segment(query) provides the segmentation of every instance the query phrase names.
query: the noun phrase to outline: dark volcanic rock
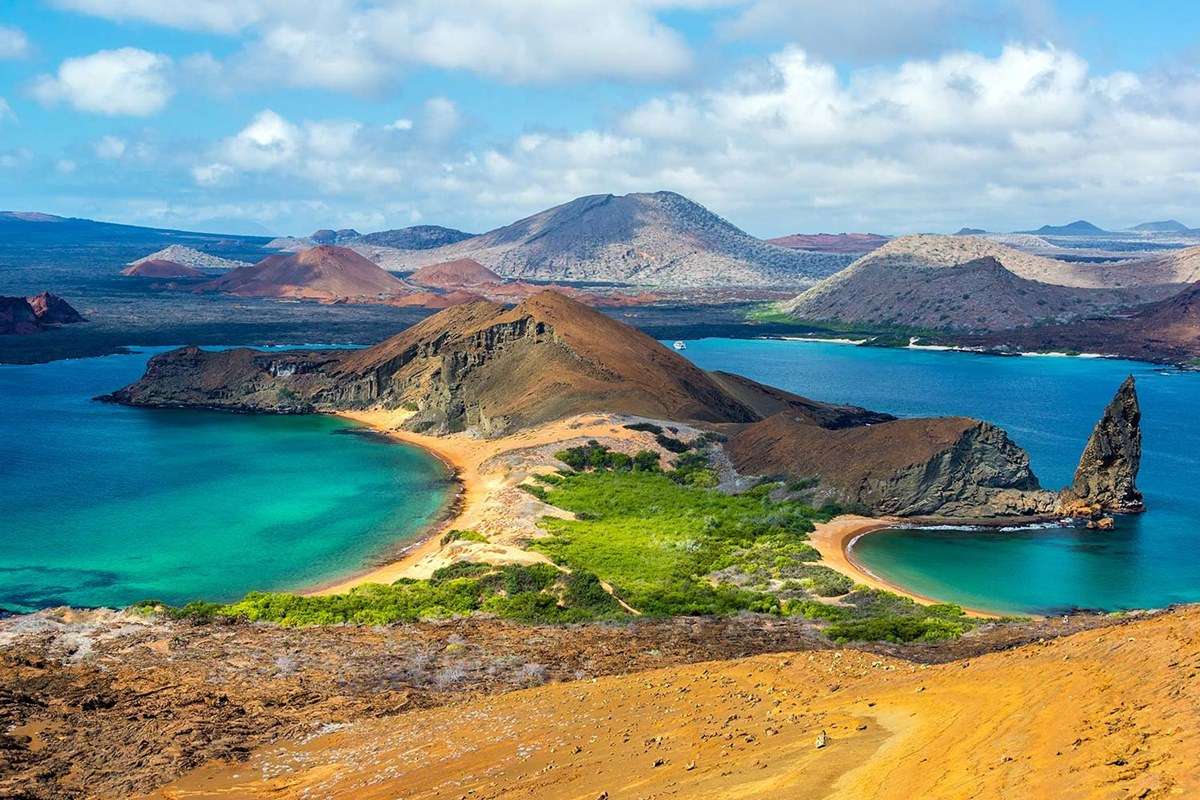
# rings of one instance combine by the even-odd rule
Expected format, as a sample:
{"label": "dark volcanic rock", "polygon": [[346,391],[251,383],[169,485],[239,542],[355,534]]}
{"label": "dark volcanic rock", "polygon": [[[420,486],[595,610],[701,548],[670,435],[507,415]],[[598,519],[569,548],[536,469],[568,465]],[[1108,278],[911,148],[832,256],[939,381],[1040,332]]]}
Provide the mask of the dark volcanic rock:
{"label": "dark volcanic rock", "polygon": [[738,471],[759,475],[799,478],[819,477],[823,491],[843,505],[866,507],[873,512],[903,516],[930,515],[972,518],[1039,515],[1054,511],[1056,495],[1042,490],[1030,467],[1028,455],[997,426],[967,418],[902,419],[830,430],[786,411],[747,427],[730,438],[727,449]]}
{"label": "dark volcanic rock", "polygon": [[1066,510],[1089,506],[1096,510],[1124,513],[1145,511],[1143,496],[1135,485],[1141,458],[1141,413],[1133,376],[1124,381],[1093,431],[1085,447],[1071,487],[1063,491],[1063,505]]}
{"label": "dark volcanic rock", "polygon": [[33,309],[25,297],[8,297],[0,296],[0,334],[33,334],[42,330],[41,326]]}
{"label": "dark volcanic rock", "polygon": [[86,321],[84,317],[80,314],[62,298],[49,292],[44,292],[40,294],[26,299],[33,310],[39,322],[43,324],[68,324]]}

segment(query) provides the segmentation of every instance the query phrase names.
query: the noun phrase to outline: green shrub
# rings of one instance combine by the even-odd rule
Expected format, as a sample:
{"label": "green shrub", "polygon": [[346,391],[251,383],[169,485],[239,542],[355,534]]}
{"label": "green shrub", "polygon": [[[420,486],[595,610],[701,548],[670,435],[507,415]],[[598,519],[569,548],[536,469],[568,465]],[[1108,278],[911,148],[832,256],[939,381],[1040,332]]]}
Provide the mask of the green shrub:
{"label": "green shrub", "polygon": [[477,531],[471,530],[461,530],[456,529],[448,531],[441,539],[440,542],[443,546],[455,541],[468,541],[484,543],[488,542],[487,537]]}
{"label": "green shrub", "polygon": [[905,643],[917,641],[938,641],[958,637],[971,627],[966,623],[931,617],[885,615],[837,622],[830,625],[825,632],[834,642],[843,643],[854,641],[887,641],[895,643]]}
{"label": "green shrub", "polygon": [[664,449],[670,452],[678,454],[686,452],[692,448],[691,445],[680,440],[662,433],[658,433],[655,437],[657,443]]}
{"label": "green shrub", "polygon": [[662,426],[647,422],[639,422],[637,423],[628,424],[624,426],[626,429],[657,434],[661,434],[663,430]]}

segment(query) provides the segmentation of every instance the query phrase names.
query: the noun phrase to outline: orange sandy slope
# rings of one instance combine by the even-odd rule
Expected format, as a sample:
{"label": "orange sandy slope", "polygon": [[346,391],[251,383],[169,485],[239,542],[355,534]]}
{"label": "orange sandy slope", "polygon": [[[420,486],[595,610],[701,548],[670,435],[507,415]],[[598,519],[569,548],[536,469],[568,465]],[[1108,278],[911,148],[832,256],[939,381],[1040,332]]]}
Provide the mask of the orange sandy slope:
{"label": "orange sandy slope", "polygon": [[[555,798],[819,798],[923,800],[942,798],[1200,798],[1200,608],[1187,608],[1113,627],[931,668],[851,650],[768,655],[575,683],[556,684],[353,725],[302,743],[284,743],[255,752],[247,764],[210,764],[159,791],[158,798]],[[829,737],[824,747],[815,746],[822,731]]]}

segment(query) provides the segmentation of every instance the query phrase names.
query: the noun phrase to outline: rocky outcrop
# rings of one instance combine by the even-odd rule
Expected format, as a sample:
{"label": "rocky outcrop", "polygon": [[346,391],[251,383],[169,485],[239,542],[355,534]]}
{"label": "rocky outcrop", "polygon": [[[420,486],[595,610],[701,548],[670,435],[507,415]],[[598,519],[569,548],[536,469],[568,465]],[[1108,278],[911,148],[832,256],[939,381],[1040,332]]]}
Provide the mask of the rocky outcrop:
{"label": "rocky outcrop", "polygon": [[904,516],[931,515],[975,518],[1045,514],[1054,511],[1057,496],[1041,489],[1026,454],[1000,427],[964,417],[899,420],[834,429],[823,428],[807,419],[785,412],[749,426],[730,437],[726,449],[738,470],[749,474],[795,478],[818,478],[823,495],[843,505],[862,507],[876,513]]}
{"label": "rocky outcrop", "polygon": [[84,317],[62,298],[49,292],[44,292],[31,297],[0,297],[0,334],[31,334],[40,332],[49,326],[76,323],[85,321]]}
{"label": "rocky outcrop", "polygon": [[1136,484],[1141,458],[1141,412],[1134,380],[1131,375],[1122,384],[1094,429],[1084,449],[1071,486],[1062,492],[1061,506],[1064,513],[1081,516],[1097,516],[1103,512],[1130,513],[1145,511],[1144,499]]}
{"label": "rocky outcrop", "polygon": [[6,335],[15,334],[20,335],[31,334],[40,332],[42,328],[33,309],[25,297],[8,297],[0,296],[0,335]]}
{"label": "rocky outcrop", "polygon": [[62,298],[49,292],[43,292],[37,295],[26,298],[36,317],[41,324],[71,324],[85,321],[84,317],[66,301]]}

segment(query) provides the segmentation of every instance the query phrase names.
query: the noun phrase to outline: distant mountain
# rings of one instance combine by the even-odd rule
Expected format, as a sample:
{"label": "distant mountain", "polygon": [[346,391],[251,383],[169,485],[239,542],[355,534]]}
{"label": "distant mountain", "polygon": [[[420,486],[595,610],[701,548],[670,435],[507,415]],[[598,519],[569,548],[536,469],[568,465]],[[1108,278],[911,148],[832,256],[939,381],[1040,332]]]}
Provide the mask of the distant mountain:
{"label": "distant mountain", "polygon": [[354,229],[341,229],[337,230],[323,229],[319,229],[311,234],[308,238],[317,244],[339,244],[351,240],[357,239],[362,235]]}
{"label": "distant mountain", "polygon": [[419,225],[405,228],[381,231],[360,236],[355,244],[375,245],[407,250],[427,250],[457,243],[471,238],[475,235],[458,230],[434,225]]}
{"label": "distant mountain", "polygon": [[[191,247],[180,245],[170,245],[142,258],[129,262],[129,268],[136,268],[148,262],[165,262],[177,264],[192,270],[226,270],[249,266],[248,262],[223,258]],[[126,275],[145,274],[147,270],[139,271],[127,269],[121,272]],[[153,277],[170,277],[165,275],[157,275]]]}
{"label": "distant mountain", "polygon": [[1141,360],[1177,363],[1191,363],[1200,357],[1200,281],[1187,286],[1172,297],[1141,307],[1131,314],[1117,318],[1082,320],[1063,325],[1049,325],[966,338],[964,344],[1011,348],[1024,351],[1071,351],[1100,353]]}
{"label": "distant mountain", "polygon": [[210,290],[243,296],[323,300],[372,299],[405,294],[411,291],[410,286],[349,248],[325,245],[289,255],[272,255],[252,266],[243,267],[197,288],[202,291]]}
{"label": "distant mountain", "polygon": [[138,277],[164,279],[186,278],[198,278],[205,277],[206,273],[198,269],[165,259],[144,259],[121,270],[121,275],[129,277]]}
{"label": "distant mountain", "polygon": [[886,244],[890,237],[868,233],[850,233],[830,234],[826,233],[810,234],[799,234],[799,233],[765,240],[771,244],[786,248],[816,252],[862,255]]}
{"label": "distant mountain", "polygon": [[469,287],[503,282],[503,278],[472,259],[459,259],[459,260],[426,266],[421,268],[406,277],[409,282],[420,286],[447,289]]}
{"label": "distant mountain", "polygon": [[1080,267],[1019,251],[980,237],[962,236],[917,235],[898,238],[779,307],[799,319],[828,322],[833,321],[863,325],[969,331],[996,330],[1030,325],[1049,320],[1067,320],[1157,298],[1149,292],[1054,285],[1054,281],[1071,280]]}
{"label": "distant mountain", "polygon": [[986,230],[975,228],[963,227],[958,230],[955,235],[959,236],[970,235],[983,235],[987,233]]}
{"label": "distant mountain", "polygon": [[81,218],[65,218],[39,212],[8,212],[0,212],[0,242],[18,242],[32,246],[42,246],[92,244],[144,246],[148,249],[159,248],[172,243],[225,248],[256,248],[267,241],[266,237],[261,237],[153,228],[98,221]]}
{"label": "distant mountain", "polygon": [[1157,233],[1187,233],[1194,232],[1185,225],[1177,220],[1172,219],[1163,221],[1146,222],[1132,227],[1130,230],[1142,232]]}
{"label": "distant mountain", "polygon": [[0,219],[18,222],[61,222],[66,221],[65,218],[40,212],[26,212],[0,211]]}
{"label": "distant mountain", "polygon": [[1068,224],[1060,226],[1045,225],[1036,230],[1022,232],[1038,235],[1076,236],[1104,235],[1110,233],[1084,220],[1077,220]]}
{"label": "distant mountain", "polygon": [[494,230],[453,244],[423,251],[389,250],[370,254],[390,270],[405,271],[440,262],[469,258],[505,277],[553,281],[608,282],[649,286],[682,287],[803,287],[845,266],[852,259],[845,255],[788,250],[756,239],[694,202],[670,191],[650,194],[596,195],[582,197]]}
{"label": "distant mountain", "polygon": [[471,238],[474,234],[434,225],[420,225],[363,234],[353,229],[338,230],[321,229],[306,237],[278,237],[268,243],[267,247],[278,250],[296,251],[320,244],[334,244],[356,248],[369,258],[376,261],[379,252],[387,253],[394,249],[405,250],[428,250],[456,243]]}

